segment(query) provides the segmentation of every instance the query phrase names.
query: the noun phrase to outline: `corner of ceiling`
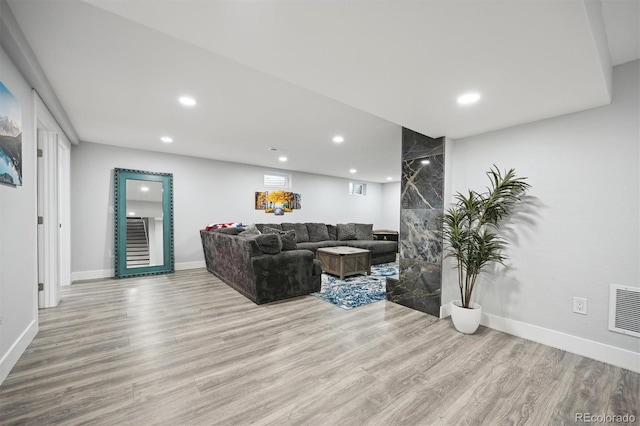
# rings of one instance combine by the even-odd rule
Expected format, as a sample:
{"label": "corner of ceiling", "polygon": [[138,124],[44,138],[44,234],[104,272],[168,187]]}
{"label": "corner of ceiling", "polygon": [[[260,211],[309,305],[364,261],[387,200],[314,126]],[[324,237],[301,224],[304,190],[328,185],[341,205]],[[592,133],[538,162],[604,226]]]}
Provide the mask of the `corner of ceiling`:
{"label": "corner of ceiling", "polygon": [[612,101],[612,83],[613,67],[608,43],[605,23],[602,11],[601,0],[582,0],[585,12],[587,23],[589,27],[593,41],[594,53],[600,65],[602,73],[603,82],[605,86],[608,103]]}
{"label": "corner of ceiling", "polygon": [[79,138],[68,117],[57,97],[49,81],[41,67],[33,51],[21,29],[7,1],[0,0],[0,45],[13,62],[27,82],[39,95],[70,142],[75,145],[79,145]]}

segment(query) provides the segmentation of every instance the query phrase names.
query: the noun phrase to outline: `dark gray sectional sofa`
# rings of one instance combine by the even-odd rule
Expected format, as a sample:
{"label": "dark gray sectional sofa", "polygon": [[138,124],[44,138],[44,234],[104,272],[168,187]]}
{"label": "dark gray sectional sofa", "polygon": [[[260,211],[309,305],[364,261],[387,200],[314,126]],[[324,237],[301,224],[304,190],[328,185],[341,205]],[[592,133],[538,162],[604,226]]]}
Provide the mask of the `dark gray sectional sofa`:
{"label": "dark gray sectional sofa", "polygon": [[372,264],[392,262],[396,259],[397,241],[373,240],[372,224],[350,224],[327,225],[323,223],[283,223],[281,224],[257,224],[251,227],[254,234],[241,228],[226,228],[208,231],[200,230],[207,270],[218,277],[227,284],[258,304],[304,295],[320,291],[322,270],[319,261],[314,259],[317,248],[341,246],[348,246],[370,250],[372,254]]}
{"label": "dark gray sectional sofa", "polygon": [[238,236],[236,231],[242,231],[236,228],[227,228],[220,230],[200,231],[207,270],[236,290],[257,304],[266,303],[321,291],[321,266],[311,251],[305,250],[276,251],[278,239],[278,235]]}
{"label": "dark gray sectional sofa", "polygon": [[[255,224],[259,231],[264,232],[265,227],[273,228],[285,231],[292,230],[296,231],[297,248],[311,250],[314,254],[318,248],[341,246],[346,246],[370,250],[372,254],[372,265],[396,261],[397,241],[374,240],[371,224],[360,224],[354,223],[333,225],[321,223],[283,223],[281,224]],[[350,232],[351,228],[355,228],[355,233]]]}

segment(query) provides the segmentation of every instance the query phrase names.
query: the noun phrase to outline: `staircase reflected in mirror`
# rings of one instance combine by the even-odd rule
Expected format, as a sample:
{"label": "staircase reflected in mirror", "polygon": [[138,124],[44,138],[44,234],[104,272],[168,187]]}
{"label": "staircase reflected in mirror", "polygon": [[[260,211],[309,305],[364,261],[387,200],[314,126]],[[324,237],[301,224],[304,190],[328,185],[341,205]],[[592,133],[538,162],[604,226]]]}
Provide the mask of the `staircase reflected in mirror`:
{"label": "staircase reflected in mirror", "polygon": [[127,268],[136,267],[147,266],[150,264],[149,259],[149,247],[148,236],[144,221],[141,217],[127,217],[126,228],[126,233],[127,237],[126,242],[126,248]]}

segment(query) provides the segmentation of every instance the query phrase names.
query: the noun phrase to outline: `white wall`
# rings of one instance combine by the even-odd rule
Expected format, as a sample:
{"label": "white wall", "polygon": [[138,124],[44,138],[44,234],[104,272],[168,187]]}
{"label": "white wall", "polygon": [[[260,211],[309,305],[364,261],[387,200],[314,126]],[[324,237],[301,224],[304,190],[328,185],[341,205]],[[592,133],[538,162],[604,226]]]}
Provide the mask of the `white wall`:
{"label": "white wall", "polygon": [[380,229],[385,229],[399,231],[400,227],[400,210],[401,188],[401,182],[391,182],[382,184],[382,191],[381,224]]}
{"label": "white wall", "polygon": [[278,216],[254,209],[254,192],[263,190],[263,174],[267,169],[254,166],[137,150],[84,142],[72,148],[72,183],[71,187],[72,205],[72,278],[76,280],[113,275],[113,258],[109,256],[113,249],[113,168],[127,168],[157,172],[173,173],[174,185],[174,232],[176,268],[204,265],[199,230],[213,222],[273,223],[286,222],[316,222],[335,223],[352,222],[373,223],[375,228],[381,227],[382,184],[367,183],[367,196],[352,196],[348,194],[348,180],[304,173],[292,172],[292,191],[302,194],[302,209]]}
{"label": "white wall", "polygon": [[36,150],[33,94],[30,87],[22,77],[4,50],[0,49],[0,80],[20,102],[22,110],[22,138],[23,186],[14,187],[0,184],[0,378],[2,382],[37,331],[37,265],[36,256],[37,250],[36,227],[36,181],[35,156]]}
{"label": "white wall", "polygon": [[[536,334],[557,337],[560,346],[568,345],[580,352],[599,350],[609,345],[623,350],[622,357],[636,364],[631,366],[640,371],[640,339],[608,331],[609,285],[613,283],[638,287],[640,280],[640,157],[639,92],[640,61],[635,61],[614,68],[612,105],[450,142],[451,159],[446,173],[453,192],[474,188],[481,191],[488,183],[485,173],[494,163],[503,169],[514,167],[520,176],[528,176],[536,202],[529,220],[517,222],[512,246],[508,250],[509,268],[500,268],[497,274],[484,276],[476,296],[486,314],[485,323],[530,337]],[[452,270],[444,268],[443,304],[456,298],[457,286]],[[588,316],[572,313],[572,296],[588,298]]]}

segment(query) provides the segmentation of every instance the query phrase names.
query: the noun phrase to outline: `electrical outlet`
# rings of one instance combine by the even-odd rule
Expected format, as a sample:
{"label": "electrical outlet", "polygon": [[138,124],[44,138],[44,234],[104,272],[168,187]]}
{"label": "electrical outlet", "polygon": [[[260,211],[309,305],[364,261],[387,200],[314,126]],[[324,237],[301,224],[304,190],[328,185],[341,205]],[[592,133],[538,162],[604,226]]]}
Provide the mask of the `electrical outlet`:
{"label": "electrical outlet", "polygon": [[587,313],[587,298],[573,297],[573,312],[576,313],[586,315]]}

